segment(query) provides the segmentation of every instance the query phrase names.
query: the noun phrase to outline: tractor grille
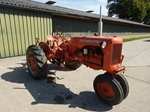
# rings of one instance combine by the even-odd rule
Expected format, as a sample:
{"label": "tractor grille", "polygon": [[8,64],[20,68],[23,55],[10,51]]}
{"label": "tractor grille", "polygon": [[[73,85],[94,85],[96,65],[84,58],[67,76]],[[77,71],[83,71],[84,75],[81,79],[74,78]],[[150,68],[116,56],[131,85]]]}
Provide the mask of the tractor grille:
{"label": "tractor grille", "polygon": [[117,64],[120,62],[122,49],[122,44],[114,44],[113,46],[112,59],[112,65]]}

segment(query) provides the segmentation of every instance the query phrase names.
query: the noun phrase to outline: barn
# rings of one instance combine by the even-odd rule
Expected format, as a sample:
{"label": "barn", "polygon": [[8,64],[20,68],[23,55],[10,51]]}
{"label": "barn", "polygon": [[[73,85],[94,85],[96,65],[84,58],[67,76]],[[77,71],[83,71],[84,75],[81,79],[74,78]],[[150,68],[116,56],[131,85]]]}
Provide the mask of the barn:
{"label": "barn", "polygon": [[[0,43],[1,41],[0,48],[0,58],[10,57],[15,56],[25,55],[27,47],[32,44],[35,44],[35,38],[40,38],[40,40],[45,41],[45,36],[48,35],[53,35],[54,29],[55,31],[55,26],[60,26],[63,28],[63,32],[71,34],[72,36],[83,35],[93,35],[93,33],[97,32],[98,26],[99,16],[98,14],[90,13],[90,11],[85,11],[87,12],[82,11],[65,8],[66,7],[55,6],[52,1],[48,1],[47,3],[41,3],[29,0],[0,0]],[[138,34],[149,34],[150,30],[150,26],[135,22],[128,21],[120,19],[103,16],[102,15],[103,25],[103,34],[106,35],[115,35]]]}

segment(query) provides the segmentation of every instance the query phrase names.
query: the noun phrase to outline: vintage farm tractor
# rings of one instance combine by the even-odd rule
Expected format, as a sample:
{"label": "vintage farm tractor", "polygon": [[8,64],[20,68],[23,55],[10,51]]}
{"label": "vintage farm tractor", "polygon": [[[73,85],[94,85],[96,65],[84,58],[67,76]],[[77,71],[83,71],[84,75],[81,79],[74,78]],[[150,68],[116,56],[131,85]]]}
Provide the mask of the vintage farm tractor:
{"label": "vintage farm tractor", "polygon": [[82,63],[86,66],[95,70],[99,70],[101,69],[106,71],[104,74],[98,75],[95,79],[93,83],[94,89],[99,98],[106,103],[111,105],[115,105],[120,103],[120,102],[126,98],[129,92],[129,88],[128,83],[123,75],[125,68],[124,66],[121,66],[124,57],[122,54],[122,46],[123,42],[122,38],[118,37],[110,37],[96,36],[98,35],[92,36],[81,36],[75,37],[68,39],[64,37],[61,31],[57,31],[61,27],[57,27],[56,30],[56,34],[57,35],[53,36],[48,35],[46,38],[47,38],[47,42],[40,42],[39,38],[38,40],[37,38],[37,45],[33,45],[29,46],[26,53],[27,63],[30,75],[34,78],[37,79],[42,79],[46,77],[47,77],[47,60],[48,60],[52,63],[56,63],[62,67],[66,66],[72,69],[76,69],[80,67]]}
{"label": "vintage farm tractor", "polygon": [[129,86],[127,81],[123,75],[122,75],[125,71],[125,66],[121,65],[124,57],[122,54],[122,46],[123,42],[122,38],[114,36],[112,37],[106,37],[102,36],[102,24],[101,5],[100,8],[100,20],[98,26],[99,24],[98,35],[94,33],[94,36],[82,36],[74,37],[72,38],[69,34],[70,38],[68,39],[63,35],[62,28],[60,27],[56,27],[55,30],[56,31],[55,36],[51,36],[49,35],[45,38],[47,38],[47,42],[42,42],[38,39],[37,38],[36,45],[32,45],[28,47],[26,54],[27,63],[30,75],[34,78],[37,79],[42,79],[47,77],[47,60],[48,60],[52,63],[57,63],[59,66],[64,67],[66,66],[74,70],[78,68],[83,64],[90,68],[94,69],[95,70],[99,70],[101,69],[106,71],[105,73],[97,76],[94,81],[93,84],[94,89],[98,97],[103,101],[108,104],[112,105],[116,105],[120,103],[128,96],[129,90]]}

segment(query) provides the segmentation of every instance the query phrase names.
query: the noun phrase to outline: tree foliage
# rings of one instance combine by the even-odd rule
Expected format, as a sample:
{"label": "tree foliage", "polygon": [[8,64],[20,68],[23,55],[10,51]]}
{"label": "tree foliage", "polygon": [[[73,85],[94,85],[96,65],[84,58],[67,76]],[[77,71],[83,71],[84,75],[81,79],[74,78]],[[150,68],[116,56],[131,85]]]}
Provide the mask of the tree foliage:
{"label": "tree foliage", "polygon": [[112,17],[113,16],[117,16],[118,18],[134,21],[138,22],[142,22],[146,24],[150,24],[150,0],[107,0],[108,16]]}

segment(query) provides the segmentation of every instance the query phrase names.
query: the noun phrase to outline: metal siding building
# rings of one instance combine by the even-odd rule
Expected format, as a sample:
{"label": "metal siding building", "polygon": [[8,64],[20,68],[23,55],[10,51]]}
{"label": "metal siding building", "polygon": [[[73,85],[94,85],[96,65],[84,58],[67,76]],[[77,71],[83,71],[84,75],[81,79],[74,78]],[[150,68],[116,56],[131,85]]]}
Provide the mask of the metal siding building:
{"label": "metal siding building", "polygon": [[106,33],[112,33],[110,32],[115,33],[117,32],[120,33],[130,32],[135,33],[141,33],[139,32],[144,33],[149,33],[150,31],[150,26],[146,25],[145,26],[143,25],[144,26],[140,25],[136,25],[135,23],[135,25],[124,23],[114,22],[116,23],[112,22],[107,22],[109,21],[105,22],[104,21],[103,31]]}
{"label": "metal siding building", "polygon": [[[86,35],[92,35],[96,32],[97,34],[98,26],[98,18],[96,19],[92,19],[82,18],[68,17],[59,15],[52,15],[52,19],[53,27],[56,26],[61,26],[63,29],[64,33],[69,33],[73,36]],[[110,35],[123,34],[128,33],[132,35],[141,33],[146,34],[150,34],[150,26],[146,25],[143,25],[137,24],[135,22],[130,23],[123,23],[119,21],[114,22],[103,19],[103,34],[106,35]],[[132,24],[134,23],[135,23],[136,24]],[[126,20],[125,22],[127,22]]]}
{"label": "metal siding building", "polygon": [[[47,35],[52,35],[52,31],[53,33],[55,29],[55,26],[59,26],[63,27],[63,31],[65,35],[69,33],[73,36],[84,35],[93,35],[93,33],[97,32],[98,27],[99,15],[97,14],[87,13],[87,12],[75,10],[62,7],[51,5],[41,3],[27,0],[0,0],[0,43],[1,41],[0,48],[0,58],[15,56],[24,55],[26,52],[27,47],[32,44],[35,44],[35,37],[40,38],[40,40],[45,41],[46,34]],[[150,31],[150,26],[135,22],[114,18],[103,16],[102,15],[103,25],[103,29],[104,35],[114,35],[117,33],[124,33],[128,32],[137,33],[149,33]]]}
{"label": "metal siding building", "polygon": [[71,36],[87,35],[93,35],[93,33],[97,32],[98,27],[98,23],[94,21],[84,19],[70,18],[65,17],[61,16],[54,16],[53,14],[52,19],[53,26],[61,26],[63,28],[63,32],[66,34],[71,34]]}
{"label": "metal siding building", "polygon": [[0,58],[7,57],[23,55],[27,52],[26,51],[27,47],[32,44],[35,44],[35,39],[36,37],[42,39],[40,40],[45,41],[45,36],[48,34],[52,35],[52,22],[51,15],[47,13],[43,13],[32,11],[24,10],[20,10],[12,8],[10,8],[0,7],[0,43],[1,41],[0,48]]}

